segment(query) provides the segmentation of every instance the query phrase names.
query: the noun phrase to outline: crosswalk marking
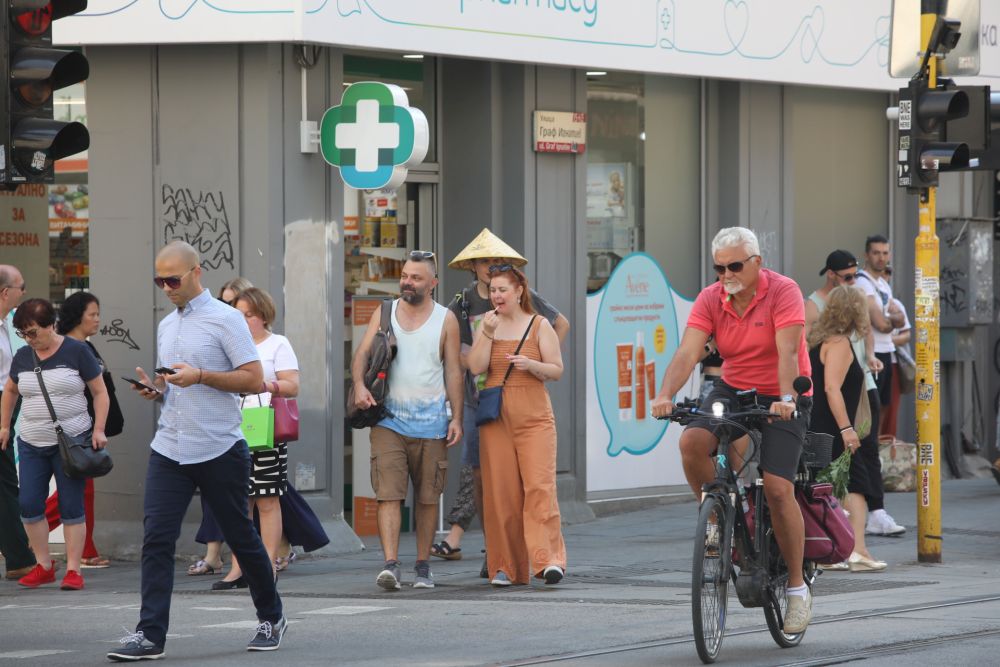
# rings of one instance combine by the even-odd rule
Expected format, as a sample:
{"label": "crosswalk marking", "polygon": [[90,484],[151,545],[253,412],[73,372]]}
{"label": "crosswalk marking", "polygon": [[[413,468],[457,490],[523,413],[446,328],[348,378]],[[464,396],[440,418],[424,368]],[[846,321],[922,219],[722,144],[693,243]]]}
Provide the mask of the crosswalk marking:
{"label": "crosswalk marking", "polygon": [[238,611],[241,609],[234,607],[209,607],[195,606],[190,608],[193,610],[208,611]]}
{"label": "crosswalk marking", "polygon": [[62,650],[52,649],[50,650],[25,650],[0,653],[0,659],[28,659],[60,654],[70,653],[70,650]]}
{"label": "crosswalk marking", "polygon": [[204,625],[203,628],[223,628],[246,629],[254,629],[258,626],[258,621],[252,620],[248,620],[246,621],[237,621],[225,623]]}
{"label": "crosswalk marking", "polygon": [[302,612],[303,615],[313,614],[320,615],[353,615],[392,609],[390,607],[368,606],[338,606]]}

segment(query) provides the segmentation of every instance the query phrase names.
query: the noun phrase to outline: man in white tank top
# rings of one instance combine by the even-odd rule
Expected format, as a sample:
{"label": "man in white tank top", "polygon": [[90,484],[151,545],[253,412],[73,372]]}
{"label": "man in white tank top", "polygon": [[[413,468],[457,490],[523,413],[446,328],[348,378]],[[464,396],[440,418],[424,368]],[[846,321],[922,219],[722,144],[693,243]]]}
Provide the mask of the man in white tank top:
{"label": "man in white tank top", "polygon": [[[385,405],[391,415],[371,429],[371,477],[378,504],[379,535],[386,562],[375,583],[386,590],[398,590],[401,586],[401,565],[397,557],[402,506],[411,479],[415,490],[417,558],[413,588],[434,588],[429,565],[430,550],[436,526],[439,500],[447,478],[447,449],[461,441],[463,412],[463,372],[460,360],[460,335],[457,317],[446,308],[434,302],[432,293],[438,282],[434,254],[423,251],[413,251],[404,265],[400,279],[401,298],[392,303],[391,325],[397,341],[397,352],[389,371],[389,390]],[[363,340],[356,352],[352,364],[356,402],[361,410],[375,404],[371,394],[364,386],[363,377],[369,349],[380,324],[381,309],[374,312]]]}

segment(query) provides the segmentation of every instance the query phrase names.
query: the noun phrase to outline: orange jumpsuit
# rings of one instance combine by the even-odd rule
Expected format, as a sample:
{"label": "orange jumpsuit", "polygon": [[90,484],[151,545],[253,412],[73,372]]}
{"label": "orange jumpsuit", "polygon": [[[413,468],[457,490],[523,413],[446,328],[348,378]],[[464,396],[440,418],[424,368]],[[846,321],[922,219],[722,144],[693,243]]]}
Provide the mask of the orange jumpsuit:
{"label": "orange jumpsuit", "polygon": [[[482,477],[484,488],[484,518],[488,540],[488,566],[491,579],[501,569],[513,583],[526,584],[532,574],[539,577],[546,566],[557,565],[566,569],[566,553],[557,498],[556,477],[557,436],[554,417],[549,396],[543,382],[530,373],[514,368],[504,387],[500,419],[480,427]],[[519,340],[495,339],[492,345],[487,387],[501,385],[509,364],[505,356],[514,353]],[[520,353],[532,359],[541,360],[538,338],[539,319],[535,321]]]}

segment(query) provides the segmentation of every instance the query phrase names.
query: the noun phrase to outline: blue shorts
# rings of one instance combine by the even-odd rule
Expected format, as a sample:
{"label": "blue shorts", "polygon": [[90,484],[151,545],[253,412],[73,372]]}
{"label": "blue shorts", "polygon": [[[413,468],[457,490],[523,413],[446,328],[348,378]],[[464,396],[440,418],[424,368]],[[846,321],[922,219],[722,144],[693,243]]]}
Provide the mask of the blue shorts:
{"label": "blue shorts", "polygon": [[46,500],[49,495],[49,484],[51,477],[55,477],[58,494],[58,501],[61,519],[64,525],[80,524],[85,522],[84,499],[85,479],[76,480],[68,478],[63,471],[63,466],[58,446],[48,446],[36,447],[18,438],[19,470],[19,500],[22,523],[29,524],[45,520],[45,508]]}
{"label": "blue shorts", "polygon": [[462,466],[470,466],[477,469],[481,467],[480,461],[479,436],[479,432],[476,423],[476,409],[465,402],[463,414],[463,443]]}

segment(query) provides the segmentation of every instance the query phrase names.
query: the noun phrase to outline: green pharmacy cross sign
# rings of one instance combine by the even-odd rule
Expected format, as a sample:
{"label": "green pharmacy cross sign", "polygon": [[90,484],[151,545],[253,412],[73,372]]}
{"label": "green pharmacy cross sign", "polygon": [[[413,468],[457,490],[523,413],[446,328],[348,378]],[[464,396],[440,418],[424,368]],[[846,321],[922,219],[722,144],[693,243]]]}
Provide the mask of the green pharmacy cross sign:
{"label": "green pharmacy cross sign", "polygon": [[409,169],[419,165],[426,155],[429,143],[429,125],[423,112],[408,105],[408,96],[399,86],[377,82],[359,82],[351,85],[344,91],[341,104],[326,110],[320,125],[320,148],[326,162],[340,169],[343,180],[349,186],[356,189],[398,188],[404,182]]}

